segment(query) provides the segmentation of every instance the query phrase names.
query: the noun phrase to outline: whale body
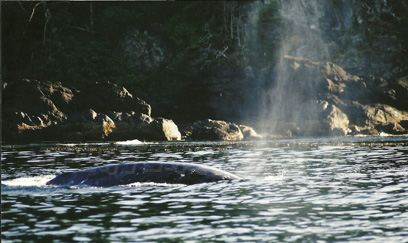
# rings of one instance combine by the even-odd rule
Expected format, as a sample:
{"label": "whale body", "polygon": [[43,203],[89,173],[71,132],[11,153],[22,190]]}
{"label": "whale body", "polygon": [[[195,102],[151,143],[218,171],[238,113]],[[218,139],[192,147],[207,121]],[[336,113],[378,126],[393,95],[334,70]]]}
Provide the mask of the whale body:
{"label": "whale body", "polygon": [[240,177],[224,171],[206,166],[202,165],[186,163],[158,162],[138,162],[134,163],[126,163],[99,167],[72,172],[67,172],[59,175],[53,179],[47,182],[47,185],[54,185],[73,186],[78,185],[104,187],[123,185],[138,182],[170,183],[173,184],[193,184],[226,180],[240,179]]}

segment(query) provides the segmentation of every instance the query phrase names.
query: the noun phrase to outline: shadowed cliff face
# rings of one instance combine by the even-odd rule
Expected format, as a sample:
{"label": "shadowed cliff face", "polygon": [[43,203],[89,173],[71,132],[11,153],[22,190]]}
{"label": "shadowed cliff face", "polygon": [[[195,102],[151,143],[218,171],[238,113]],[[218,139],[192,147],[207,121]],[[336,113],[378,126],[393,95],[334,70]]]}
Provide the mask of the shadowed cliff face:
{"label": "shadowed cliff face", "polygon": [[397,134],[407,132],[407,123],[408,119],[407,102],[391,103],[397,92],[402,102],[408,100],[408,89],[402,84],[397,86],[389,84],[383,80],[372,80],[349,74],[344,69],[337,65],[329,62],[315,62],[304,58],[285,56],[279,66],[286,75],[284,80],[275,86],[271,86],[266,93],[268,96],[263,98],[269,102],[264,105],[266,109],[265,114],[266,119],[261,122],[264,131],[282,135],[331,135],[366,134],[377,135],[382,132]]}
{"label": "shadowed cliff face", "polygon": [[[402,102],[407,95],[405,89],[399,80],[405,80],[403,55],[405,42],[395,25],[396,18],[405,16],[398,6],[380,0],[367,2],[352,0],[327,1],[323,0],[302,0],[286,1],[273,0],[251,3],[245,25],[244,58],[244,68],[227,68],[223,66],[204,69],[192,83],[191,89],[194,93],[189,102],[181,102],[180,109],[187,105],[194,111],[200,110],[198,116],[203,114],[215,119],[257,121],[263,132],[290,135],[313,135],[350,134],[350,127],[356,120],[365,121],[357,126],[375,125],[367,121],[365,109],[361,106],[347,109],[341,105],[348,100],[372,107],[379,105],[387,105],[401,111],[407,110],[406,102]],[[332,132],[333,127],[341,127],[339,132]],[[322,122],[336,124],[322,126]],[[357,119],[357,114],[363,117]]]}
{"label": "shadowed cliff face", "polygon": [[405,32],[400,30],[402,26],[398,27],[408,16],[408,4],[379,0],[368,1],[350,0],[309,0],[295,0],[293,1],[278,1],[280,6],[279,13],[281,20],[280,32],[282,39],[280,50],[281,56],[288,55],[302,57],[317,61],[330,61],[339,65],[352,74],[364,77],[370,75],[386,78],[392,78],[403,70],[399,63],[403,62],[401,52],[407,53],[406,47]]}
{"label": "shadowed cliff face", "polygon": [[[385,33],[381,28],[393,21],[383,16],[396,16],[393,7],[385,1],[373,1],[369,4],[358,1],[341,0],[339,1],[303,0],[293,1],[271,1],[261,8],[277,4],[279,11],[268,13],[276,15],[274,28],[264,27],[257,29],[270,35],[280,35],[280,40],[274,39],[276,63],[266,67],[261,74],[258,88],[261,92],[259,107],[260,127],[267,133],[286,135],[343,135],[361,132],[375,134],[384,131],[404,132],[406,128],[400,128],[399,123],[405,124],[407,102],[395,103],[395,94],[407,97],[406,89],[397,81],[403,74],[401,67],[395,62],[400,55],[391,45],[400,50],[403,42],[397,39],[392,31]],[[266,19],[260,9],[260,18]],[[394,112],[389,110],[393,106]],[[375,23],[379,24],[376,29]]]}
{"label": "shadowed cliff face", "polygon": [[[182,125],[208,119],[259,125],[265,132],[287,135],[319,135],[368,133],[377,134],[382,131],[401,133],[407,130],[404,112],[408,110],[407,98],[408,62],[408,5],[406,1],[320,0],[267,0],[252,2],[241,1],[237,2],[227,1],[210,4],[206,2],[178,2],[174,4],[165,4],[165,8],[150,3],[124,2],[120,4],[48,2],[39,4],[31,20],[35,3],[26,2],[18,3],[6,2],[2,9],[3,36],[9,36],[4,40],[5,60],[2,71],[9,86],[4,89],[17,89],[11,77],[32,80],[17,93],[3,95],[14,105],[4,109],[6,116],[13,124],[13,132],[36,130],[67,121],[71,115],[78,113],[78,120],[87,120],[89,126],[98,128],[94,136],[127,137],[130,131],[150,125],[155,129],[168,130],[174,126],[163,119],[154,122],[147,117],[167,117]],[[33,84],[38,80],[61,80],[61,85],[44,83],[40,89]],[[155,107],[152,116],[150,106],[131,94],[143,98]],[[24,90],[32,90],[32,94],[22,99]],[[66,127],[75,129],[75,122]],[[104,97],[113,97],[108,103]],[[77,87],[70,90],[63,87]]]}

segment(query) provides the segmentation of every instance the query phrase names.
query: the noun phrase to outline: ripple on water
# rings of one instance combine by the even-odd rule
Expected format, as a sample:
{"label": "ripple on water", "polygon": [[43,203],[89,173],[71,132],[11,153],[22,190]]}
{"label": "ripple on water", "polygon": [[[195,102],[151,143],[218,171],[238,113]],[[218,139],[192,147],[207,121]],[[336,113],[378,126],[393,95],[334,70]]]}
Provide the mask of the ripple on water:
{"label": "ripple on water", "polygon": [[[370,138],[347,138],[343,141],[332,142],[328,139],[300,139],[248,144],[238,143],[212,143],[140,144],[136,146],[97,145],[63,146],[42,148],[6,147],[2,152],[2,240],[16,241],[27,239],[42,241],[53,239],[64,242],[103,239],[107,241],[132,241],[136,239],[141,242],[168,240],[179,241],[243,241],[247,242],[262,241],[286,242],[348,241],[402,242],[407,238],[408,204],[408,138],[397,138],[395,143],[389,136],[380,141]],[[60,172],[116,163],[118,162],[149,161],[178,161],[200,163],[235,173],[248,180],[190,185],[191,186],[144,183],[106,188],[78,187],[65,188],[44,186],[47,181]]]}

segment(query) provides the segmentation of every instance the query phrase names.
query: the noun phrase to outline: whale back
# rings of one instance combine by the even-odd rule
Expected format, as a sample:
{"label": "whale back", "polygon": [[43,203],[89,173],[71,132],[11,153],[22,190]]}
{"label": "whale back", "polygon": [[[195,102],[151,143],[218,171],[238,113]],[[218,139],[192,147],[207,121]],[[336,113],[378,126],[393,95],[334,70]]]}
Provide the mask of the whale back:
{"label": "whale back", "polygon": [[202,165],[186,163],[156,162],[138,162],[136,163],[128,163],[98,167],[74,172],[69,172],[61,174],[46,183],[49,185],[63,185],[67,186],[82,185],[102,187],[120,185],[124,185],[137,182],[149,182],[160,183],[183,184],[192,184],[225,180],[240,179],[240,178],[230,173],[217,169]]}

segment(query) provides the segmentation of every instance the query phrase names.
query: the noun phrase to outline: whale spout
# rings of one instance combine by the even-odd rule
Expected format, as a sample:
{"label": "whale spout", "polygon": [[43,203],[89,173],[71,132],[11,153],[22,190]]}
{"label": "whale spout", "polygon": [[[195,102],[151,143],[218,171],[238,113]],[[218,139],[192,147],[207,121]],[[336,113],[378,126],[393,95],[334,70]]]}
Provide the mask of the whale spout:
{"label": "whale spout", "polygon": [[214,182],[222,180],[226,180],[241,179],[241,178],[228,172],[202,165],[186,163],[158,162],[137,162],[135,163],[126,163],[99,167],[72,172],[64,173],[47,182],[47,185],[59,185],[70,186],[79,185],[105,187],[130,184],[130,183],[141,182],[168,183],[171,184],[193,184],[209,182]]}

